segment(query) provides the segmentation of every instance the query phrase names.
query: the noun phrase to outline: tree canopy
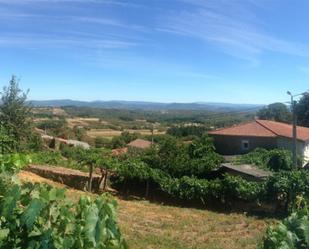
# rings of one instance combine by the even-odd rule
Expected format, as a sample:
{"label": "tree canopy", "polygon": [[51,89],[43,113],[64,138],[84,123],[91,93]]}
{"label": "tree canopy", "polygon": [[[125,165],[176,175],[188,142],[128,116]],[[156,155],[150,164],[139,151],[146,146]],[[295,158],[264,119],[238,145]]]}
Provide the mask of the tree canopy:
{"label": "tree canopy", "polygon": [[291,113],[286,105],[282,103],[274,103],[265,107],[258,112],[257,115],[259,119],[269,120],[273,120],[278,122],[282,122],[289,123],[291,120]]}
{"label": "tree canopy", "polygon": [[19,87],[18,81],[16,77],[12,76],[8,86],[3,88],[3,92],[1,92],[0,117],[1,121],[2,129],[4,129],[7,135],[13,139],[13,146],[15,150],[20,150],[25,143],[28,139],[31,134],[31,119],[30,121],[31,113],[31,107],[26,103],[27,97],[27,93],[23,92]]}
{"label": "tree canopy", "polygon": [[305,93],[307,94],[304,94],[298,103],[296,107],[297,118],[298,120],[298,124],[302,126],[309,127],[309,93]]}

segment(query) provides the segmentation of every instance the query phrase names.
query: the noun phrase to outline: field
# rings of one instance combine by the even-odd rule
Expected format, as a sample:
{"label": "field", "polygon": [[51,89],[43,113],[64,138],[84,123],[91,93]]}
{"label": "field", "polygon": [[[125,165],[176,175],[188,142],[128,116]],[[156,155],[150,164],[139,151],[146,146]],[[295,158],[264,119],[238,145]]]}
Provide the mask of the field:
{"label": "field", "polygon": [[[119,131],[110,129],[92,129],[88,131],[87,130],[87,135],[92,138],[101,137],[107,138],[110,139],[115,136],[120,136],[122,132],[123,131]],[[142,135],[151,135],[151,131],[149,130],[144,129],[141,129],[137,130],[125,130],[131,133],[139,133]],[[161,132],[157,130],[154,130],[154,134],[156,135],[165,134],[165,132]]]}
{"label": "field", "polygon": [[97,125],[103,124],[107,124],[107,122],[99,119],[100,118],[80,118],[77,117],[73,118],[67,118],[66,121],[68,122],[68,126],[71,128],[73,128],[75,126],[87,126],[92,123],[99,124]]}
{"label": "field", "polygon": [[[268,224],[274,222],[273,220],[249,217],[244,214],[239,214],[233,213],[229,214],[219,213],[211,211],[160,205],[139,199],[125,200],[115,197],[119,205],[118,210],[118,221],[122,231],[130,247],[134,249],[169,249],[173,248],[178,249],[235,249],[242,248],[253,249],[260,242],[263,235]],[[19,175],[22,181],[43,182],[59,187],[65,187],[62,184],[56,183],[23,170]],[[68,189],[68,197],[76,200],[81,195],[85,192]]]}

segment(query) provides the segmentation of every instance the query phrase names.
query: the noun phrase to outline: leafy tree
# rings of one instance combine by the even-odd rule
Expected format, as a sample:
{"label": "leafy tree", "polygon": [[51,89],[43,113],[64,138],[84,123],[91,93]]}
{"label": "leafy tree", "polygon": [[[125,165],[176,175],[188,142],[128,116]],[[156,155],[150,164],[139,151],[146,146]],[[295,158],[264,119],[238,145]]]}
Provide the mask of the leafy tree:
{"label": "leafy tree", "polygon": [[72,131],[72,130],[69,129],[67,122],[64,117],[60,117],[62,118],[56,120],[52,119],[43,121],[37,124],[37,128],[47,131],[47,133],[53,136],[58,137],[64,138],[66,139],[70,137],[77,137],[78,139],[79,134],[76,133],[78,132],[76,129]]}
{"label": "leafy tree", "polygon": [[309,127],[309,93],[305,93],[298,103],[296,107],[297,118],[298,120],[298,124],[302,126]]}
{"label": "leafy tree", "polygon": [[2,122],[4,128],[10,135],[14,141],[14,150],[21,150],[25,144],[32,132],[31,125],[31,107],[26,103],[27,97],[27,93],[23,92],[20,88],[16,77],[12,76],[8,86],[3,88],[3,92],[1,92],[0,118]]}
{"label": "leafy tree", "polygon": [[123,131],[120,136],[113,137],[110,143],[110,147],[113,149],[124,147],[129,143],[134,140],[141,136],[140,135],[139,133],[130,133],[127,131]]}
{"label": "leafy tree", "polygon": [[32,151],[39,151],[43,150],[44,146],[43,140],[42,139],[40,135],[35,133],[31,134],[31,136],[29,136],[26,147],[27,150]]}
{"label": "leafy tree", "polygon": [[4,154],[7,153],[12,152],[13,144],[14,140],[13,139],[8,132],[4,127],[1,121],[0,122],[0,154]]}
{"label": "leafy tree", "polygon": [[214,147],[212,138],[211,138],[206,134],[201,137],[197,139],[194,140],[189,146],[189,154],[190,158],[189,162],[190,166],[188,168],[187,166],[188,175],[194,175],[199,177],[203,177],[206,174],[215,169],[219,167],[220,163],[222,163],[223,159],[220,155],[215,152],[215,147]]}
{"label": "leafy tree", "polygon": [[200,138],[193,140],[191,144],[186,144],[174,137],[169,135],[163,135],[157,142],[158,145],[146,151],[142,156],[142,160],[148,164],[152,168],[159,168],[171,176],[174,177],[190,176],[203,177],[212,170],[218,167],[222,161],[222,157],[216,153],[211,138],[205,135]]}
{"label": "leafy tree", "polygon": [[109,139],[102,137],[96,137],[94,143],[95,143],[95,147],[97,148],[101,148],[107,146],[109,143],[110,142]]}
{"label": "leafy tree", "polygon": [[262,109],[257,113],[257,115],[260,119],[269,120],[273,120],[279,122],[285,122],[287,123],[291,121],[291,113],[288,109],[286,105],[281,103],[273,103]]}
{"label": "leafy tree", "polygon": [[196,126],[192,125],[188,126],[181,125],[183,126],[174,126],[168,129],[167,129],[166,133],[173,136],[181,138],[182,137],[195,136],[199,137],[203,135],[207,130],[208,129],[204,126]]}

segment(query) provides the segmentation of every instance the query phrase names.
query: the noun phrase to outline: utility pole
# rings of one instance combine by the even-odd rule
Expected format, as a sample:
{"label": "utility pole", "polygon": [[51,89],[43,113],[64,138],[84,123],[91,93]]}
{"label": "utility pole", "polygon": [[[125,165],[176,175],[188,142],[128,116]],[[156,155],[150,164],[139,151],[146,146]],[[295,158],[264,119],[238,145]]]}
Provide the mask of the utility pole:
{"label": "utility pole", "polygon": [[297,122],[296,107],[297,101],[294,100],[294,97],[298,96],[302,96],[309,93],[309,89],[308,91],[298,94],[293,95],[290,91],[287,91],[287,93],[291,98],[291,109],[293,116],[293,131],[292,135],[293,139],[293,146],[292,150],[293,154],[293,166],[296,170],[297,166]]}
{"label": "utility pole", "polygon": [[294,97],[299,95],[292,95],[290,91],[288,91],[287,94],[291,96],[291,108],[293,119],[293,128],[292,135],[293,139],[292,154],[293,168],[296,169],[297,167],[297,124],[296,107],[296,101],[294,101]]}

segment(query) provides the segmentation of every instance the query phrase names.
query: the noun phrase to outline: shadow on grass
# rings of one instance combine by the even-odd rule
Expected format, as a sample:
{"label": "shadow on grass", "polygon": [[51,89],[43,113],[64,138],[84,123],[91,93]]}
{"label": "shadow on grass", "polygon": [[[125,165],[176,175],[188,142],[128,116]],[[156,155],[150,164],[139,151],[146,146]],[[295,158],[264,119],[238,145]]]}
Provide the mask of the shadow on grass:
{"label": "shadow on grass", "polygon": [[240,202],[241,201],[225,203],[215,199],[204,203],[201,201],[185,201],[174,198],[161,191],[152,191],[147,197],[140,191],[134,191],[127,189],[124,191],[116,188],[117,191],[112,194],[116,195],[120,199],[128,201],[148,201],[152,203],[160,205],[176,207],[181,208],[192,208],[202,210],[206,210],[218,213],[228,214],[233,213],[243,214],[248,216],[252,216],[259,219],[264,219],[268,218],[275,219],[282,219],[287,215],[284,211],[279,209],[274,205],[263,203],[263,204]]}

